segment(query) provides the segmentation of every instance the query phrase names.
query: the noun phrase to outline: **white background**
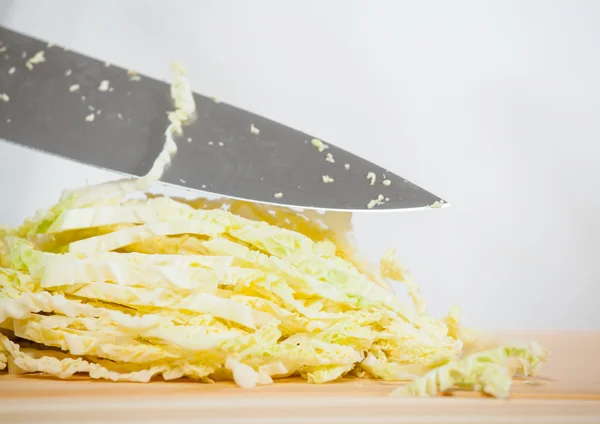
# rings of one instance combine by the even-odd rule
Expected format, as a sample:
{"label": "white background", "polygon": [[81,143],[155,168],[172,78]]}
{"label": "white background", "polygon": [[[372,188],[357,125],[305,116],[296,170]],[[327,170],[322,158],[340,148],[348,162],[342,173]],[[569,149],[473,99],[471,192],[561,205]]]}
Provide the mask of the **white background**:
{"label": "white background", "polygon": [[[166,77],[172,59],[181,60],[188,68],[194,89],[316,135],[378,163],[452,201],[453,207],[439,211],[356,216],[356,230],[365,253],[374,260],[389,246],[396,247],[422,286],[433,312],[442,315],[454,302],[462,306],[467,323],[493,328],[570,329],[600,329],[600,122],[600,1],[372,1],[261,0],[247,1],[0,1],[1,24],[156,77]],[[64,188],[114,177],[109,173],[0,144],[0,222],[17,224],[37,208],[51,204]]]}

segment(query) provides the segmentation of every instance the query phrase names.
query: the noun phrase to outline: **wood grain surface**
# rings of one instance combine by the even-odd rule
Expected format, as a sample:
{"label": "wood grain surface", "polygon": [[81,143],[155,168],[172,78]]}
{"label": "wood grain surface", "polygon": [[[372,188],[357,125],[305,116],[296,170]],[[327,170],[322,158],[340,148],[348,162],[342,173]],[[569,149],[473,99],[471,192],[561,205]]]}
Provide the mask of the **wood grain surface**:
{"label": "wood grain surface", "polygon": [[472,393],[456,392],[452,395],[430,399],[398,398],[386,396],[399,384],[370,380],[349,379],[322,385],[312,385],[296,379],[277,380],[273,385],[243,391],[231,383],[203,384],[184,381],[140,383],[116,383],[92,380],[82,377],[67,381],[41,376],[16,376],[0,375],[0,423],[190,423],[194,422],[227,423],[297,423],[301,422],[350,423],[369,421],[379,423],[443,423],[512,423],[523,422],[556,423],[600,423],[600,366],[598,362],[600,347],[600,333],[519,333],[520,338],[538,340],[552,351],[552,357],[535,383],[518,380],[514,381],[511,400],[488,399]]}

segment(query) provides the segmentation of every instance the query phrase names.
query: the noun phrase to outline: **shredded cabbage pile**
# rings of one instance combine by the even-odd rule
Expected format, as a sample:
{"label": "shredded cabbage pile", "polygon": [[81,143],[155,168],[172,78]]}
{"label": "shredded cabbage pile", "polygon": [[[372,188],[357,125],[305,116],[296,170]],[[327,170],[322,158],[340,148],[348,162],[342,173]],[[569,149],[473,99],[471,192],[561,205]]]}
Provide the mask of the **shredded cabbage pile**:
{"label": "shredded cabbage pile", "polygon": [[[325,383],[348,375],[395,381],[412,381],[393,394],[429,396],[455,388],[480,391],[497,397],[507,396],[513,374],[534,375],[549,353],[537,344],[512,344],[481,351],[473,348],[479,336],[461,326],[456,308],[441,320],[429,315],[418,287],[391,251],[384,256],[378,270],[359,257],[351,233],[350,214],[302,212],[232,200],[217,201],[204,199],[188,202],[143,193],[159,178],[176,150],[174,137],[182,135],[184,125],[194,118],[195,105],[183,68],[177,65],[171,93],[176,107],[170,114],[164,150],[147,176],[64,192],[60,201],[49,210],[41,211],[18,228],[0,228],[0,368],[15,374],[41,372],[65,379],[81,372],[107,380],[146,382],[158,375],[167,380],[184,377],[204,382],[233,380],[243,389],[270,383],[277,378],[299,376],[311,383]],[[405,304],[390,289],[389,280],[404,281],[412,302]]]}

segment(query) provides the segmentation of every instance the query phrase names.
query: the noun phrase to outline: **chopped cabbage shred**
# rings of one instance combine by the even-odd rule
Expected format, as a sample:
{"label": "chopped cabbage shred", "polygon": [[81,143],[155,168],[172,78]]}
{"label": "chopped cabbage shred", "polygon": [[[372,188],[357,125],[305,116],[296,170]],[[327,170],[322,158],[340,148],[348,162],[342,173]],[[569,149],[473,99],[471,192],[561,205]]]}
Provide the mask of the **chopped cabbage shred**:
{"label": "chopped cabbage shred", "polygon": [[[462,327],[456,307],[442,320],[429,315],[419,287],[391,251],[385,253],[378,270],[359,256],[351,231],[351,214],[300,212],[277,206],[266,206],[232,199],[183,201],[146,193],[160,177],[177,150],[175,138],[183,135],[184,126],[196,117],[194,99],[182,65],[175,64],[171,93],[175,107],[170,113],[164,148],[147,175],[68,191],[48,210],[38,212],[17,229],[0,228],[0,368],[15,374],[40,372],[63,378],[86,372],[91,378],[145,382],[158,376],[168,380],[184,377],[203,382],[232,380],[243,389],[273,383],[274,379],[298,375],[311,383],[323,383],[347,376],[376,378],[391,381],[411,381],[395,390],[394,395],[432,396],[453,389],[473,390],[499,397],[507,396],[513,374],[534,375],[549,354],[537,344],[487,342],[485,351],[478,342],[484,336]],[[391,289],[389,281],[404,282],[413,304],[403,302]]]}

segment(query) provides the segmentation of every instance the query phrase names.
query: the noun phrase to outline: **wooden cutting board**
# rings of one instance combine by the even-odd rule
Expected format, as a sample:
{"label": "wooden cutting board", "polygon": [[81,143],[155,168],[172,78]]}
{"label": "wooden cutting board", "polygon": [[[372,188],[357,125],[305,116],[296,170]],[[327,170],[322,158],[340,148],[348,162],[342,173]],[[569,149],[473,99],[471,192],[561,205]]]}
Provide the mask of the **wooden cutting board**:
{"label": "wooden cutting board", "polygon": [[600,333],[538,333],[518,334],[518,338],[538,340],[552,351],[552,357],[534,385],[520,380],[514,381],[511,400],[487,399],[479,395],[459,392],[453,395],[429,399],[399,398],[386,396],[399,384],[370,380],[351,379],[322,385],[312,385],[296,379],[288,379],[251,390],[241,390],[231,383],[203,384],[183,381],[140,383],[116,383],[79,378],[67,381],[40,376],[16,376],[0,375],[0,423],[172,423],[208,422],[213,423],[331,423],[362,423],[367,421],[379,423],[493,423],[508,422],[573,423],[577,422],[600,423]]}

